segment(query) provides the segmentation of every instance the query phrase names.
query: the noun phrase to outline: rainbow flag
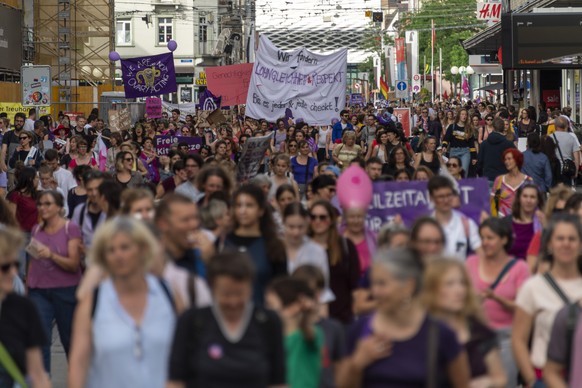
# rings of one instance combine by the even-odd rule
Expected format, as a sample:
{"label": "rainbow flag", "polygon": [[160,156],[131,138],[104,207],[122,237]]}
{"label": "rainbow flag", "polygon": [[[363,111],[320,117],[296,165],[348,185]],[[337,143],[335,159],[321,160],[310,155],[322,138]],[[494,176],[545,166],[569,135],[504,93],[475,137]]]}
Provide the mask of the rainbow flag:
{"label": "rainbow flag", "polygon": [[386,101],[388,98],[388,93],[389,89],[382,76],[380,79],[380,90]]}

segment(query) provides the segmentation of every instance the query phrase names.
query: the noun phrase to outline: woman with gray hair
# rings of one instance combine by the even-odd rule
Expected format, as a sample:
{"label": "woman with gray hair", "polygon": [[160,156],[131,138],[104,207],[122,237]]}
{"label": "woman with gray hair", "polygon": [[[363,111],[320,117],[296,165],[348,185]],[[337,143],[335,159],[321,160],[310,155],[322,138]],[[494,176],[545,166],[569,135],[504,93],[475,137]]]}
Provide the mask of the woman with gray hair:
{"label": "woman with gray hair", "polygon": [[91,387],[126,387],[131,386],[163,388],[166,380],[168,361],[178,305],[165,283],[147,272],[159,249],[156,238],[142,222],[129,217],[118,217],[108,221],[99,228],[93,239],[90,256],[93,261],[105,270],[108,276],[93,292],[88,294],[79,302],[75,316],[69,370],[68,386],[72,388]]}
{"label": "woman with gray hair", "polygon": [[418,300],[422,285],[423,267],[421,259],[410,250],[381,248],[375,255],[371,273],[371,289],[378,306],[375,312],[357,321],[348,335],[348,357],[341,362],[337,375],[338,387],[343,388],[393,386],[449,386],[457,388],[469,386],[469,366],[466,353],[458,341],[454,332],[443,323],[432,319]]}

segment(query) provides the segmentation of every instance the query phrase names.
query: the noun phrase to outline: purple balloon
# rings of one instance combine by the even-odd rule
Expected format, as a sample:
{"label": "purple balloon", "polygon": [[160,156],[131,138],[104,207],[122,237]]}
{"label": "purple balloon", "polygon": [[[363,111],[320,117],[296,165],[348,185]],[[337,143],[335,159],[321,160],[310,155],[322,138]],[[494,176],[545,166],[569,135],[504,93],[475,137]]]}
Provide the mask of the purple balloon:
{"label": "purple balloon", "polygon": [[121,58],[119,53],[115,51],[113,51],[109,53],[109,59],[114,62],[120,60]]}
{"label": "purple balloon", "polygon": [[177,42],[174,40],[170,40],[167,45],[168,49],[173,52],[174,51],[177,49]]}

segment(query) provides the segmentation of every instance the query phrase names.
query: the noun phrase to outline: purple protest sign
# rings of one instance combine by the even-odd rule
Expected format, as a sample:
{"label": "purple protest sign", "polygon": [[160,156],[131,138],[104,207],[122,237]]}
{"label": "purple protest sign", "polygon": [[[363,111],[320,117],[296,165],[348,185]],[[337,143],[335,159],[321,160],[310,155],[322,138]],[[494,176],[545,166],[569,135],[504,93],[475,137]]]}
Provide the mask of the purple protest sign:
{"label": "purple protest sign", "polygon": [[177,88],[173,57],[173,53],[125,59],[121,59],[122,72],[122,76],[125,92],[125,97],[130,98],[154,96],[176,92]]}
{"label": "purple protest sign", "polygon": [[[409,182],[375,182],[373,186],[373,197],[366,221],[369,228],[377,233],[383,224],[391,221],[394,216],[400,215],[405,225],[410,227],[418,217],[429,215],[433,208],[428,191],[426,181],[413,181]],[[488,183],[486,179],[480,178],[476,179],[466,179],[458,181],[461,204],[460,212],[480,224],[481,211],[490,212],[490,192]]]}
{"label": "purple protest sign", "polygon": [[188,144],[189,148],[189,153],[199,152],[202,147],[203,141],[204,140],[200,137],[172,136],[173,135],[160,135],[155,137],[154,142],[155,147],[158,155],[167,155],[169,151],[174,144],[183,143]]}
{"label": "purple protest sign", "polygon": [[146,111],[147,117],[148,119],[153,118],[161,118],[162,116],[162,101],[160,98],[154,97],[149,97],[147,98],[146,99]]}

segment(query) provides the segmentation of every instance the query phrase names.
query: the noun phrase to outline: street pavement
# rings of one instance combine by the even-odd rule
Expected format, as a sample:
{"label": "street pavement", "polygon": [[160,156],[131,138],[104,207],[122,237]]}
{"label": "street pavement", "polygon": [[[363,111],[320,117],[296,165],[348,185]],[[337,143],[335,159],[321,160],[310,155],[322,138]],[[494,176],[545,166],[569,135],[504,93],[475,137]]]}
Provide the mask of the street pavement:
{"label": "street pavement", "polygon": [[52,388],[67,388],[67,376],[68,370],[66,356],[58,335],[58,331],[56,327],[53,328],[53,333],[51,351],[51,368],[52,372],[51,374]]}

